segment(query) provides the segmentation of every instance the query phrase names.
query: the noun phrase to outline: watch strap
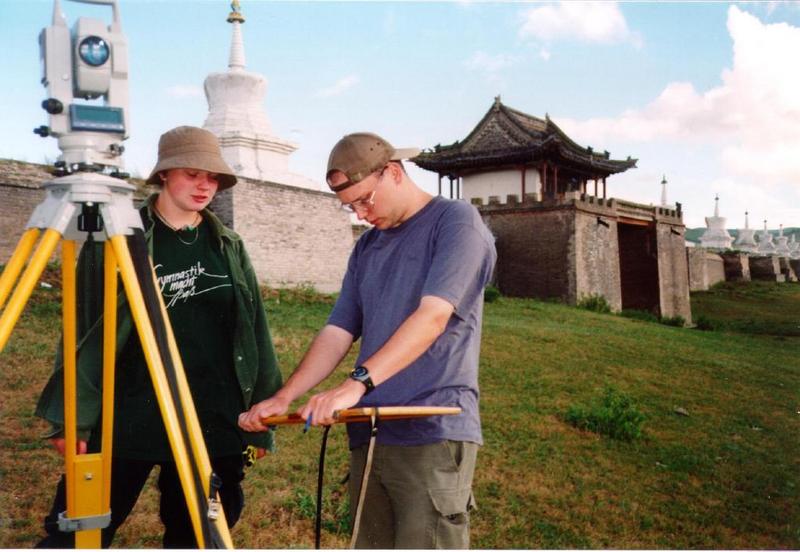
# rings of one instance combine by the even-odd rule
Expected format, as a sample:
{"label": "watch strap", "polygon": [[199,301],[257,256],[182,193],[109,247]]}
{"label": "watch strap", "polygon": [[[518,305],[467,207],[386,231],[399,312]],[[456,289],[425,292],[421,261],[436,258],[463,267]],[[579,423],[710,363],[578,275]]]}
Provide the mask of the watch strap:
{"label": "watch strap", "polygon": [[360,365],[350,372],[349,376],[350,378],[363,384],[366,388],[365,395],[369,393],[374,390],[375,386],[371,379],[367,367]]}

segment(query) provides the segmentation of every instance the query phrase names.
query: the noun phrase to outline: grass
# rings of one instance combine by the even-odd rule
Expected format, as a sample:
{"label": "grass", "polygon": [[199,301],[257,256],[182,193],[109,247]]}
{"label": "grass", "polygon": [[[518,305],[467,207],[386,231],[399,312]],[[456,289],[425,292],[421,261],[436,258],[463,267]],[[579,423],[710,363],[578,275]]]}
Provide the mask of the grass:
{"label": "grass", "polygon": [[693,316],[696,320],[700,317],[714,329],[726,330],[754,334],[789,336],[800,337],[800,310],[798,306],[800,299],[800,285],[795,283],[755,282],[744,283],[736,282],[720,282],[707,291],[692,293]]}
{"label": "grass", "polygon": [[[472,543],[473,548],[713,548],[800,549],[800,445],[797,438],[800,378],[800,337],[790,331],[800,312],[800,286],[789,284],[767,288],[755,284],[693,296],[694,315],[712,316],[723,331],[697,331],[531,300],[498,299],[485,307],[481,368],[481,408],[485,443],[479,454],[474,487],[479,508],[473,516]],[[49,506],[62,463],[38,438],[46,427],[32,416],[34,404],[49,371],[59,326],[56,291],[38,290],[2,356],[0,375],[0,479],[0,547],[31,547],[41,535],[41,519]],[[320,431],[303,432],[288,425],[278,431],[278,451],[251,467],[244,483],[247,504],[241,520],[231,533],[238,548],[313,548],[313,513]],[[330,311],[332,299],[305,290],[289,291],[265,291],[271,328],[284,372],[287,376]],[[564,419],[571,405],[592,405],[610,386],[629,399],[644,416],[641,437],[628,443],[574,427]],[[346,489],[340,482],[346,474],[347,452],[343,427],[331,430],[327,460],[323,548],[347,548]],[[158,547],[160,534],[156,491],[151,483],[113,545],[119,548]],[[330,383],[343,380],[353,353]],[[767,322],[740,324],[749,319]]]}

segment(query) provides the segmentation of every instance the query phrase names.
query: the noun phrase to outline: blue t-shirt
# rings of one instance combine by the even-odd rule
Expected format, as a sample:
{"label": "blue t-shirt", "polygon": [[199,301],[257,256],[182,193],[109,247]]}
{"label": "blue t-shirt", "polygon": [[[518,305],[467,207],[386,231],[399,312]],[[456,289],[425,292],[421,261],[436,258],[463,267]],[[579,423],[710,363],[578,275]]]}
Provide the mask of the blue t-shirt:
{"label": "blue t-shirt", "polygon": [[[444,332],[417,360],[364,396],[358,406],[460,406],[463,412],[457,416],[435,416],[382,423],[378,436],[378,443],[396,445],[421,445],[446,440],[468,441],[483,444],[478,409],[478,370],[484,288],[490,279],[496,258],[494,239],[475,208],[466,202],[435,197],[418,212],[398,227],[385,230],[371,229],[360,238],[351,255],[339,298],[327,322],[344,329],[362,341],[357,364],[364,362],[382,347],[401,325],[418,307],[423,296],[432,295],[450,302],[456,308]],[[348,424],[351,449],[368,441],[368,424]]]}

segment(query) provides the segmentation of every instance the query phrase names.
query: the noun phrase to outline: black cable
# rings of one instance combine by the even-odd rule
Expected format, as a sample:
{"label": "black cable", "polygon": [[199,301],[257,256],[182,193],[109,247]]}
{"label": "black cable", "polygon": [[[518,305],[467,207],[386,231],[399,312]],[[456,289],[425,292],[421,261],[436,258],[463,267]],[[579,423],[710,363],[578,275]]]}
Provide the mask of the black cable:
{"label": "black cable", "polygon": [[324,471],[324,464],[328,434],[331,426],[329,425],[324,428],[320,451],[318,469],[317,494],[315,530],[315,549],[320,549],[321,537],[322,502]]}
{"label": "black cable", "polygon": [[222,539],[213,523],[208,519],[208,506],[202,484],[202,475],[199,470],[199,464],[190,443],[188,425],[178,385],[176,370],[169,347],[169,342],[163,315],[149,260],[147,246],[142,229],[135,229],[134,234],[127,239],[136,275],[140,285],[146,309],[152,326],[171,395],[176,407],[176,414],[182,438],[189,458],[192,477],[196,492],[198,510],[201,514],[201,527],[206,549],[224,547]]}

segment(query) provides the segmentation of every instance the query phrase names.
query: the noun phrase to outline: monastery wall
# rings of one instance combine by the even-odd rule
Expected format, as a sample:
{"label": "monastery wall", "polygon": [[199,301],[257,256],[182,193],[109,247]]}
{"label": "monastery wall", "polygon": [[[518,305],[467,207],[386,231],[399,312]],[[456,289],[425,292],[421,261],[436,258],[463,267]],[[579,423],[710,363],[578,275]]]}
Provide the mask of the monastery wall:
{"label": "monastery wall", "polygon": [[255,270],[262,282],[274,287],[291,287],[301,285],[310,285],[323,292],[334,292],[339,290],[354,241],[349,215],[341,210],[335,194],[283,185],[240,178],[236,186],[219,194],[212,205],[216,213],[243,238]]}
{"label": "monastery wall", "polygon": [[784,282],[785,278],[780,269],[779,257],[772,255],[766,256],[750,256],[750,266],[751,276],[753,280],[763,280],[777,282]]}
{"label": "monastery wall", "polygon": [[723,257],[702,247],[687,247],[686,251],[687,267],[689,275],[689,287],[691,291],[705,291],[718,282],[725,281],[725,265]]}
{"label": "monastery wall", "polygon": [[575,242],[574,231],[574,213],[568,209],[538,210],[535,216],[530,216],[528,209],[499,206],[480,209],[483,219],[495,237],[498,256],[495,272],[495,277],[498,287],[504,295],[523,297],[555,298],[574,303],[576,294],[576,285],[574,271]]}
{"label": "monastery wall", "polygon": [[[575,192],[567,194],[564,200],[536,201],[536,194],[529,194],[521,203],[516,195],[509,195],[503,203],[496,197],[491,198],[487,206],[476,200],[483,218],[495,237],[498,254],[496,280],[501,292],[507,295],[543,298],[557,298],[569,304],[575,304],[587,296],[603,296],[614,311],[622,310],[625,295],[630,308],[658,311],[665,317],[680,316],[691,322],[687,260],[683,245],[683,226],[680,212],[590,196]],[[624,244],[626,256],[623,263],[621,248]],[[631,218],[638,218],[643,224],[631,223]],[[620,232],[621,225],[625,228],[624,237]]]}
{"label": "monastery wall", "polygon": [[600,295],[605,298],[612,310],[617,311],[622,309],[618,228],[613,216],[613,209],[598,206],[590,210],[583,210],[588,207],[582,204],[582,209],[575,212],[575,241],[576,301],[588,296]]}
{"label": "monastery wall", "polygon": [[[323,292],[338,291],[354,241],[354,231],[348,215],[339,208],[339,203],[333,194],[317,191],[244,179],[240,179],[236,186],[219,194],[210,207],[224,222],[241,234],[260,282],[277,287],[311,285]],[[52,177],[45,166],[15,161],[0,160],[0,264],[5,264],[12,254],[34,209],[46,196],[40,185]]]}
{"label": "monastery wall", "polygon": [[[658,274],[661,317],[669,318],[679,316],[683,317],[686,323],[690,324],[692,320],[690,297],[690,288],[687,276],[688,271],[686,250],[684,240],[683,225],[677,225],[659,216],[656,223],[656,237],[658,261]],[[724,281],[725,275],[721,257],[717,256],[718,261],[713,262],[708,273],[712,278],[718,278]]]}
{"label": "monastery wall", "polygon": [[45,192],[40,187],[43,182],[51,177],[46,166],[7,160],[0,160],[0,265],[8,262],[25,230],[26,225],[34,209],[45,198]]}
{"label": "monastery wall", "polygon": [[789,258],[785,257],[779,257],[779,264],[781,272],[785,276],[785,281],[790,282],[798,282],[798,276],[795,271],[793,267],[789,261]]}
{"label": "monastery wall", "polygon": [[734,252],[724,252],[720,254],[724,262],[725,278],[726,281],[751,281],[749,257],[746,253]]}
{"label": "monastery wall", "polygon": [[794,271],[796,276],[800,279],[800,259],[789,259],[788,262],[791,267]]}

